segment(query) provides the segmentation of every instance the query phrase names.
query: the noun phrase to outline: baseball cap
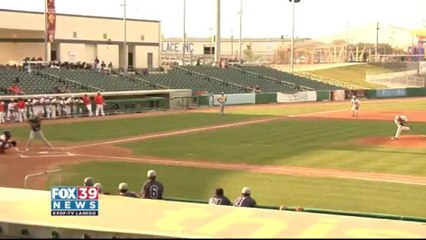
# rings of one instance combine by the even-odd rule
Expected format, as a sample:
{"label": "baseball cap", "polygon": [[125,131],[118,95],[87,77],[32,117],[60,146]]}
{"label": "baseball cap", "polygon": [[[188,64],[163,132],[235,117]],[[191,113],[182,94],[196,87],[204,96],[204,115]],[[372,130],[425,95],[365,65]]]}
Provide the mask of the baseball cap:
{"label": "baseball cap", "polygon": [[93,178],[91,177],[86,177],[84,180],[84,186],[93,186],[94,182]]}
{"label": "baseball cap", "polygon": [[119,190],[128,190],[128,186],[127,183],[120,183],[118,189]]}
{"label": "baseball cap", "polygon": [[102,187],[101,183],[96,183],[92,186],[95,187],[96,187],[100,190],[98,191],[102,191]]}
{"label": "baseball cap", "polygon": [[251,192],[250,188],[246,187],[243,187],[241,193],[244,194],[251,194]]}
{"label": "baseball cap", "polygon": [[149,170],[147,173],[147,177],[149,178],[153,177],[157,177],[155,176],[157,175],[155,170]]}

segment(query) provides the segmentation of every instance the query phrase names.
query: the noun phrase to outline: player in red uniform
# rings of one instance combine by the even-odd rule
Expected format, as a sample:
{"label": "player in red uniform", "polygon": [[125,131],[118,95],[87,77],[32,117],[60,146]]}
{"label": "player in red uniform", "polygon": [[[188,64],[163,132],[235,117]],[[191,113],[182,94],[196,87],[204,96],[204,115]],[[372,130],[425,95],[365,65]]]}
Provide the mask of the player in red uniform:
{"label": "player in red uniform", "polygon": [[95,99],[96,109],[95,116],[98,116],[99,115],[99,111],[100,111],[102,116],[105,116],[104,109],[103,110],[104,105],[105,105],[103,96],[101,95],[99,91],[98,90],[96,97],[95,95]]}

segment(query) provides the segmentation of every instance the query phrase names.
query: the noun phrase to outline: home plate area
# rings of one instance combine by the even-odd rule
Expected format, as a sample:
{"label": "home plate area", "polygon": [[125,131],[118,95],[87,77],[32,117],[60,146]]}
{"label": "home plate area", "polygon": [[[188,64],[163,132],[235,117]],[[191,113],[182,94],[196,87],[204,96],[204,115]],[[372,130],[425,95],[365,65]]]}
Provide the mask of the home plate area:
{"label": "home plate area", "polygon": [[20,149],[17,151],[19,155],[21,158],[32,157],[60,157],[72,156],[76,155],[69,152],[64,151],[64,149],[58,148],[53,149],[47,148],[34,148],[32,149],[27,150],[23,149]]}

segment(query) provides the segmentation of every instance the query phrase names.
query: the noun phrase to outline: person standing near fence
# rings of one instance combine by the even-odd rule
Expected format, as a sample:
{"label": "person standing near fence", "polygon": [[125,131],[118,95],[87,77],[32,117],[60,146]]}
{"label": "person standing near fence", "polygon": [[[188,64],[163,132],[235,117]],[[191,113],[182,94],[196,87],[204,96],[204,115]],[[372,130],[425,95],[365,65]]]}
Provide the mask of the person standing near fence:
{"label": "person standing near fence", "polygon": [[33,117],[29,119],[28,123],[30,124],[30,134],[27,143],[26,151],[29,151],[29,149],[31,145],[32,140],[36,137],[40,138],[46,145],[52,149],[54,148],[52,144],[46,139],[41,129],[41,116],[42,112],[40,111],[39,111],[35,113]]}
{"label": "person standing near fence", "polygon": [[23,122],[25,119],[25,121],[27,120],[26,113],[25,108],[26,110],[26,102],[22,99],[20,97],[16,105],[18,110],[18,120],[19,122]]}
{"label": "person standing near fence", "polygon": [[0,124],[6,123],[5,122],[5,105],[4,101],[0,99]]}
{"label": "person standing near fence", "polygon": [[98,91],[96,96],[95,97],[96,109],[95,116],[98,116],[99,115],[99,111],[100,111],[102,116],[105,116],[104,109],[104,105],[105,105],[103,96],[101,95],[100,91]]}
{"label": "person standing near fence", "polygon": [[92,105],[90,97],[86,94],[82,97],[83,104],[86,106],[88,112],[88,116],[90,117],[93,117],[92,109]]}
{"label": "person standing near fence", "polygon": [[220,106],[220,115],[223,115],[224,114],[224,110],[227,99],[227,96],[224,95],[224,91],[223,93],[222,91],[221,96],[218,97],[217,100],[219,102]]}

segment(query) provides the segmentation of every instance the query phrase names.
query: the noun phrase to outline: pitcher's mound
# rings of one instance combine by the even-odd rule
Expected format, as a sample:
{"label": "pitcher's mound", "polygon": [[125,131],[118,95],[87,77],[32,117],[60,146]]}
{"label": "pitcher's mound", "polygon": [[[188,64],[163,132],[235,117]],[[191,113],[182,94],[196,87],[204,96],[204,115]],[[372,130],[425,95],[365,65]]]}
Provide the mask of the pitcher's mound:
{"label": "pitcher's mound", "polygon": [[356,143],[363,145],[378,146],[400,147],[411,148],[411,147],[416,148],[426,148],[426,135],[403,135],[405,136],[401,136],[398,140],[391,140],[392,136],[382,137],[372,137],[362,138],[357,140]]}

